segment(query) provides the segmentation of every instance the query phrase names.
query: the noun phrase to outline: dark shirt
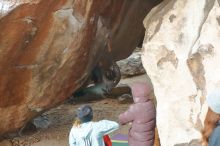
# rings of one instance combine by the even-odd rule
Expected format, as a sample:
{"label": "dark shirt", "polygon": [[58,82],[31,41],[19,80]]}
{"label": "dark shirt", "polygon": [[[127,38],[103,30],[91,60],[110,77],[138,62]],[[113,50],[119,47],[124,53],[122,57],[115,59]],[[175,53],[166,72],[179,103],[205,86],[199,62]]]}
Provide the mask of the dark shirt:
{"label": "dark shirt", "polygon": [[208,146],[220,146],[220,123],[219,121],[217,126],[213,131],[209,139],[209,143]]}

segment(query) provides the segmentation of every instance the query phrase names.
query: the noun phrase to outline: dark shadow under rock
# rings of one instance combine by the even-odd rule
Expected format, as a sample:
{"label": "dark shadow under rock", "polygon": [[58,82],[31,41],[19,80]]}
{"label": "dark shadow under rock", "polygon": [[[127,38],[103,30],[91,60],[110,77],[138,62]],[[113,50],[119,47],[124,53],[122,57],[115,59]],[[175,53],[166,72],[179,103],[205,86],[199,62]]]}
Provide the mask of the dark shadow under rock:
{"label": "dark shadow under rock", "polygon": [[23,136],[32,135],[36,133],[37,132],[37,128],[36,127],[33,123],[30,122],[28,123],[22,128],[21,128],[19,132],[18,131],[19,136]]}
{"label": "dark shadow under rock", "polygon": [[116,98],[124,94],[131,94],[131,90],[129,86],[125,84],[119,84],[117,87],[113,88],[110,94],[112,97],[116,97]]}
{"label": "dark shadow under rock", "polygon": [[121,96],[125,94],[130,94],[131,96],[131,90],[129,86],[125,84],[119,84],[118,86],[112,89],[110,93],[105,95],[105,97],[93,94],[86,94],[82,96],[74,97],[74,95],[72,95],[68,100],[67,99],[65,103],[73,104],[82,103],[90,102],[94,101],[103,100],[105,98],[111,98],[116,99]]}

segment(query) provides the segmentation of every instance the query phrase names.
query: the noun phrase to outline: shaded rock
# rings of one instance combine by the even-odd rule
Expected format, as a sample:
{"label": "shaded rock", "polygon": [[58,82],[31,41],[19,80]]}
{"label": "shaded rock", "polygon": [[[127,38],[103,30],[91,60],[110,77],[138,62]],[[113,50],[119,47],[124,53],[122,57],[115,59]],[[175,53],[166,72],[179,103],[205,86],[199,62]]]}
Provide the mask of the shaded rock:
{"label": "shaded rock", "polygon": [[203,123],[207,108],[205,97],[213,88],[220,87],[220,71],[219,67],[220,57],[220,45],[219,36],[220,32],[219,25],[216,19],[219,15],[220,8],[218,2],[214,0],[201,0],[198,4],[198,0],[187,0],[181,1],[171,0],[169,1],[165,1],[153,9],[147,16],[144,21],[144,23],[146,30],[143,46],[143,53],[142,58],[144,67],[152,82],[154,88],[154,92],[157,99],[157,125],[162,146],[172,146],[176,144],[187,143],[194,139],[200,139],[201,137],[200,131],[203,126]]}
{"label": "shaded rock", "polygon": [[129,104],[133,103],[133,97],[129,94],[125,94],[121,95],[118,99],[118,102],[122,104]]}
{"label": "shaded rock", "polygon": [[103,68],[109,68],[113,62],[128,57],[144,36],[143,20],[146,15],[160,0],[153,1],[149,0],[127,1],[129,0],[102,0],[98,1],[94,0],[87,0],[83,1],[79,0],[21,0],[17,1],[11,0],[0,0],[0,75],[0,137],[6,133],[15,131],[23,126],[29,121],[46,110],[60,104],[87,81],[93,68],[98,64]]}
{"label": "shaded rock", "polygon": [[[105,95],[106,96],[97,95],[99,94],[93,94],[89,93],[84,95],[78,96],[74,96],[74,93],[66,102],[66,103],[75,104],[80,103],[84,103],[94,101],[101,100],[105,98],[117,98],[122,95],[125,94],[129,94],[127,95],[131,94],[131,90],[129,86],[125,84],[119,84],[118,86],[112,89],[110,93]],[[129,99],[125,99],[125,103],[126,101],[127,100]]]}
{"label": "shaded rock", "polygon": [[24,127],[20,129],[18,133],[19,135],[18,136],[22,137],[23,136],[32,135],[37,132],[37,128],[36,127],[33,123],[29,122],[24,126]]}
{"label": "shaded rock", "polygon": [[146,73],[144,68],[143,67],[141,59],[141,53],[139,49],[138,49],[132,53],[128,58],[118,61],[117,63],[120,68],[122,78],[123,78],[139,75],[144,74]]}
{"label": "shaded rock", "polygon": [[87,94],[85,95],[75,97],[73,94],[69,99],[67,99],[65,103],[71,104],[86,103],[94,101],[103,100],[101,99],[107,98],[99,95],[91,94]]}
{"label": "shaded rock", "polygon": [[35,128],[46,129],[49,127],[50,123],[49,119],[45,116],[41,115],[42,116],[39,116],[33,119],[32,123],[37,127]]}
{"label": "shaded rock", "polygon": [[20,129],[18,135],[19,133],[19,136],[31,135],[37,132],[37,129],[47,129],[51,123],[48,118],[48,117],[45,116],[45,115],[41,115],[35,118],[30,122],[27,123],[24,127]]}

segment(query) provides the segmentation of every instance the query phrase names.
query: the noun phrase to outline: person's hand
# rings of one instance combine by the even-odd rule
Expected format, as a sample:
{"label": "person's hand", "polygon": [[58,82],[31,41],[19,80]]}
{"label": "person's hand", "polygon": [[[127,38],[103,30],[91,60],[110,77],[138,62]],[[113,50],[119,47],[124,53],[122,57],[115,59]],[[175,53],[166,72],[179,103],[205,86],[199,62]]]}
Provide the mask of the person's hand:
{"label": "person's hand", "polygon": [[125,123],[123,123],[119,120],[116,122],[119,123],[120,127],[121,126],[125,125]]}
{"label": "person's hand", "polygon": [[127,125],[124,123],[120,123],[121,126]]}

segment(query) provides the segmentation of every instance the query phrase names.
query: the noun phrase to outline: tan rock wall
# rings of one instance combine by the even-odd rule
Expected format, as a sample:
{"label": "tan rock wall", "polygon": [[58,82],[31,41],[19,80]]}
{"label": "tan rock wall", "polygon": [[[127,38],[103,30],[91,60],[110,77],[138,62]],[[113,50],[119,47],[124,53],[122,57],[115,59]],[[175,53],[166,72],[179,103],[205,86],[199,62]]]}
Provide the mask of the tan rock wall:
{"label": "tan rock wall", "polygon": [[220,86],[220,71],[219,67],[220,55],[220,41],[219,16],[220,14],[219,1],[215,0],[183,0],[179,1],[175,0],[170,1],[165,1],[152,10],[146,17],[144,22],[146,30],[143,51],[142,60],[145,68],[153,84],[157,101],[157,125],[162,146],[171,146],[182,143],[189,143],[191,140],[200,138],[200,131],[203,125],[204,116],[208,107],[205,102],[205,98],[208,92],[215,88]]}

